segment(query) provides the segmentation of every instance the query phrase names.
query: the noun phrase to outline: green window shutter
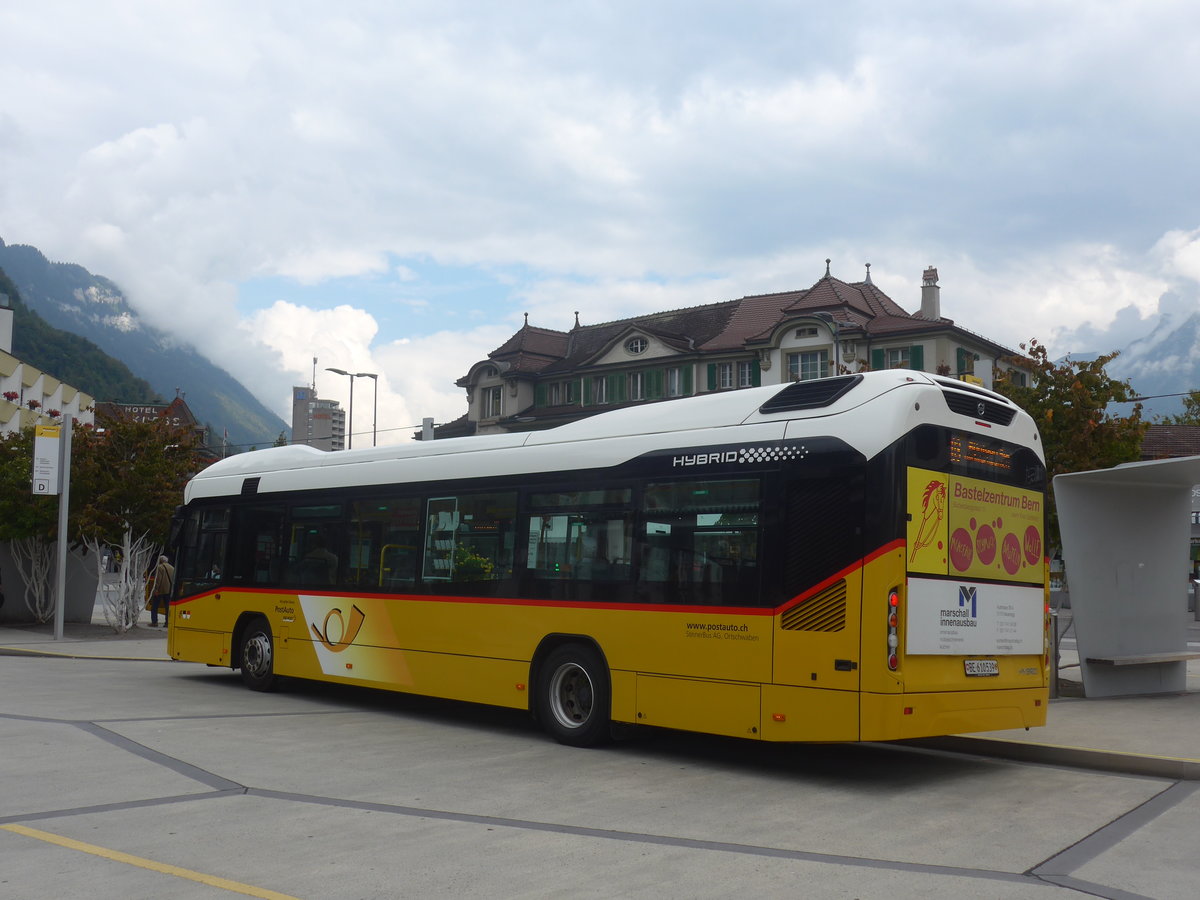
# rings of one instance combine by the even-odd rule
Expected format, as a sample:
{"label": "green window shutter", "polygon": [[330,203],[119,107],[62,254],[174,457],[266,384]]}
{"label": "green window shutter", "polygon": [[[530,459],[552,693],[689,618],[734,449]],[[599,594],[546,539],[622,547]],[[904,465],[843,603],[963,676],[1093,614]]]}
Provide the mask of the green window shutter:
{"label": "green window shutter", "polygon": [[611,374],[607,376],[607,398],[609,403],[620,403],[625,401],[627,396],[626,386],[627,384],[627,375],[623,373],[619,374]]}
{"label": "green window shutter", "polygon": [[707,387],[708,391],[715,391],[717,387],[717,383],[716,364],[708,364],[707,369]]}
{"label": "green window shutter", "polygon": [[874,371],[882,371],[885,366],[885,357],[883,349],[872,349],[871,354],[871,369]]}
{"label": "green window shutter", "polygon": [[761,386],[761,369],[759,361],[756,357],[752,362],[752,377],[751,381],[752,385],[756,387]]}
{"label": "green window shutter", "polygon": [[913,370],[920,371],[924,371],[923,350],[923,346],[915,345],[910,348],[910,366]]}
{"label": "green window shutter", "polygon": [[[693,380],[694,380],[693,365],[687,365],[681,368],[681,390],[682,396],[691,396],[694,392]],[[712,376],[715,378],[715,369]]]}
{"label": "green window shutter", "polygon": [[664,380],[664,370],[660,369],[649,370],[646,374],[646,397],[650,400],[657,400],[663,398]]}
{"label": "green window shutter", "polygon": [[545,407],[547,404],[547,384],[540,383],[535,386],[535,399],[534,403],[535,407]]}

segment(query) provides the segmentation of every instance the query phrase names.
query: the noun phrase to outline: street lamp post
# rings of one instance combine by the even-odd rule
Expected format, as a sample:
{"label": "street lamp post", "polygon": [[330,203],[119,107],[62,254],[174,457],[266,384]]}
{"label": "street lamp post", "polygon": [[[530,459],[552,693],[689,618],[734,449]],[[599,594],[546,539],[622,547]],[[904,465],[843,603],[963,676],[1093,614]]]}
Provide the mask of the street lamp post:
{"label": "street lamp post", "polygon": [[353,423],[353,401],[354,375],[343,369],[327,367],[326,370],[336,374],[347,376],[350,378],[350,390],[347,419],[347,449],[352,449]]}
{"label": "street lamp post", "polygon": [[370,373],[362,372],[356,373],[355,377],[367,377],[373,380],[373,408],[372,431],[372,447],[377,446],[377,411],[378,389],[378,377],[377,373]]}
{"label": "street lamp post", "polygon": [[373,447],[377,443],[377,373],[351,373],[343,369],[327,367],[326,371],[349,377],[350,381],[350,391],[347,418],[347,449],[352,449],[353,425],[353,405],[354,379],[358,377],[369,377],[374,381],[373,434]]}

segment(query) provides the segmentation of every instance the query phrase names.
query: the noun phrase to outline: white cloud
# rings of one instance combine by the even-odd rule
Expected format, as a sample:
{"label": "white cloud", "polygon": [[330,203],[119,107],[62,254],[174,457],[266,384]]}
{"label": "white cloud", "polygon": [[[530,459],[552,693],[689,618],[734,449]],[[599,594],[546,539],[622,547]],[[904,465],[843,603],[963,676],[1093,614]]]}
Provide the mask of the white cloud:
{"label": "white cloud", "polygon": [[[1200,281],[1199,176],[1185,149],[1198,143],[1200,119],[1180,113],[1200,104],[1200,25],[1186,0],[1108,3],[1104,16],[1069,0],[999,5],[849,2],[828,8],[763,2],[570,5],[534,0],[504,7],[425,0],[401,5],[207,2],[184,14],[148,0],[108,7],[47,0],[0,7],[0,82],[13,85],[0,114],[0,235],[116,279],[148,321],[191,341],[277,409],[315,351],[362,371],[387,370],[380,386],[380,416],[453,418],[453,380],[510,333],[527,309],[534,324],[569,329],[575,309],[589,322],[811,285],[832,256],[835,274],[853,282],[870,260],[876,282],[906,308],[916,309],[922,266],[937,264],[943,279],[943,311],[963,326],[1009,344],[1034,336],[1051,341],[1156,315],[1159,297],[1178,281]],[[279,275],[304,288],[345,282],[345,295],[313,301],[281,292],[283,304],[246,317],[238,284]],[[446,267],[481,273],[481,285],[447,285]]]}
{"label": "white cloud", "polygon": [[[350,381],[354,381],[354,429],[356,446],[366,446],[377,404],[377,430],[380,445],[408,441],[424,417],[433,417],[440,425],[466,413],[466,397],[453,383],[477,360],[504,341],[511,332],[502,327],[489,326],[466,332],[443,331],[420,339],[396,341],[373,347],[379,326],[368,312],[345,305],[320,311],[280,301],[252,316],[243,329],[279,356],[281,366],[295,385],[311,384],[315,374],[318,396],[339,401],[344,409],[350,409]],[[290,389],[271,399],[271,406],[290,421]],[[349,378],[326,370],[330,368],[377,374],[377,398],[371,378]],[[318,359],[314,374],[313,357]]]}

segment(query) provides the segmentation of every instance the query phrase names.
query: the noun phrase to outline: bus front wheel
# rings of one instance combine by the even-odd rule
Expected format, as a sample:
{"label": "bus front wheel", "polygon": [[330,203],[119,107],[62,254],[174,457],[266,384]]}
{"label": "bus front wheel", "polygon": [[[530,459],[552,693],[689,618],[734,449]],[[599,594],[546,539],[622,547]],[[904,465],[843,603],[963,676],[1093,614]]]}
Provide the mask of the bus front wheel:
{"label": "bus front wheel", "polygon": [[582,747],[604,743],[610,736],[610,716],[611,702],[608,672],[603,658],[594,648],[581,644],[567,644],[552,650],[541,665],[536,697],[538,720],[547,733],[563,744]]}
{"label": "bus front wheel", "polygon": [[245,685],[256,691],[272,691],[277,687],[277,681],[274,669],[274,651],[273,638],[269,624],[265,619],[260,617],[248,623],[242,633],[239,657],[241,676]]}

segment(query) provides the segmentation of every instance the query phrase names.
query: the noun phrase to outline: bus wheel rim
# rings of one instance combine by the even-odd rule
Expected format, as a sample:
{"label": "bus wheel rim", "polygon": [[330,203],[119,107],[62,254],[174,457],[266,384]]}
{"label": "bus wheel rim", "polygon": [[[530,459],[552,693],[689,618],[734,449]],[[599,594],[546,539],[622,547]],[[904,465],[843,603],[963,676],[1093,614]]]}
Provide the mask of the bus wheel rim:
{"label": "bus wheel rim", "polygon": [[550,682],[550,709],[557,723],[565,728],[575,729],[586,725],[591,715],[594,697],[593,685],[589,674],[583,667],[575,663],[566,663],[556,670]]}
{"label": "bus wheel rim", "polygon": [[264,675],[270,671],[272,656],[270,641],[266,636],[260,633],[253,636],[246,645],[244,664],[251,674],[258,676]]}

